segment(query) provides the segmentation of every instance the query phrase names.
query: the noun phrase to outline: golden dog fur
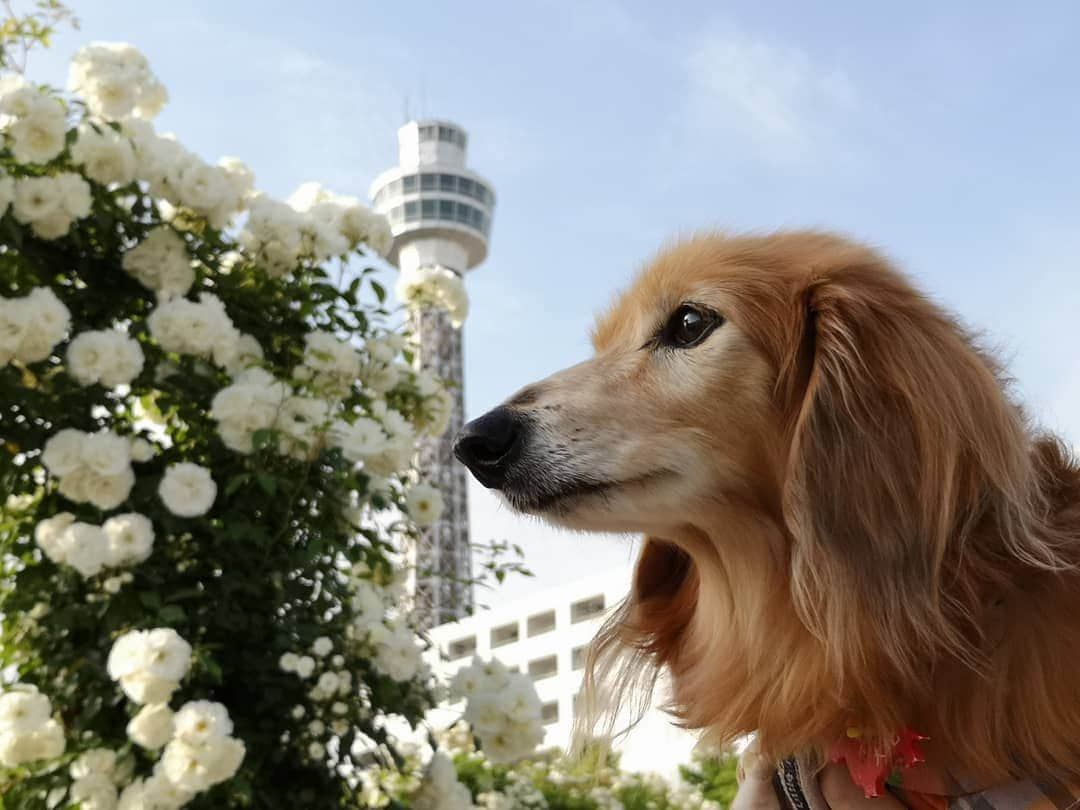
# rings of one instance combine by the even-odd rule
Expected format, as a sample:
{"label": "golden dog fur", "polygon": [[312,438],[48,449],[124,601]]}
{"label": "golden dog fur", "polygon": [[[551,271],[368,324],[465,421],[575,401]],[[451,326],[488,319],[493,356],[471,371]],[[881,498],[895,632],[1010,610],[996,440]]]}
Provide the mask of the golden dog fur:
{"label": "golden dog fur", "polygon": [[[882,742],[906,725],[928,735],[950,768],[990,780],[1017,776],[1080,776],[1080,470],[1059,441],[1035,431],[1011,399],[1000,367],[955,320],[918,292],[875,251],[825,232],[790,232],[764,236],[702,236],[660,254],[594,330],[595,357],[522,391],[506,403],[529,417],[559,465],[585,467],[611,487],[532,503],[504,492],[512,506],[578,529],[645,532],[631,594],[602,630],[591,651],[586,679],[588,703],[609,715],[642,697],[663,669],[673,676],[673,712],[682,723],[724,743],[754,731],[769,758],[823,751],[852,724]],[[727,321],[701,345],[684,350],[649,350],[643,343],[685,301],[714,309]]]}

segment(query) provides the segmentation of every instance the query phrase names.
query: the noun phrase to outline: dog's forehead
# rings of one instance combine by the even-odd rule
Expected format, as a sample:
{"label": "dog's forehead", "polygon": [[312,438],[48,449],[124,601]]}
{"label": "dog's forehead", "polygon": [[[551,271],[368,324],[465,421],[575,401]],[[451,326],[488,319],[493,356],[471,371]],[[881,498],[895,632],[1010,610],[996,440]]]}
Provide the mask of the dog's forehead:
{"label": "dog's forehead", "polygon": [[675,246],[664,251],[639,274],[629,288],[619,294],[592,331],[592,342],[597,352],[623,345],[637,345],[644,335],[651,333],[659,322],[683,302],[696,299],[701,290],[707,287],[714,288],[722,283],[725,272],[725,257],[720,249],[721,240],[699,238]]}

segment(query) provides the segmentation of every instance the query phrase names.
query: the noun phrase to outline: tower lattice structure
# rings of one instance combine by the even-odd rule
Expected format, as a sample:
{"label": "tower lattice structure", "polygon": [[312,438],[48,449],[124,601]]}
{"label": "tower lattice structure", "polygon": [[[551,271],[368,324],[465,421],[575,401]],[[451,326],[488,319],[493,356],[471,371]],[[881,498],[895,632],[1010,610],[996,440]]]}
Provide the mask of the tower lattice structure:
{"label": "tower lattice structure", "polygon": [[[387,215],[395,241],[387,258],[404,273],[428,266],[448,269],[462,277],[486,257],[495,196],[488,181],[465,167],[467,136],[462,128],[446,120],[411,121],[398,129],[399,166],[380,175],[370,187],[375,209]],[[453,401],[448,427],[442,437],[420,441],[418,464],[422,478],[441,489],[445,505],[440,519],[422,532],[412,551],[414,607],[426,628],[458,619],[470,612],[473,602],[466,471],[452,456],[452,442],[464,422],[463,335],[453,327],[445,310],[431,309],[410,314],[412,330],[419,342],[418,364],[450,382]]]}

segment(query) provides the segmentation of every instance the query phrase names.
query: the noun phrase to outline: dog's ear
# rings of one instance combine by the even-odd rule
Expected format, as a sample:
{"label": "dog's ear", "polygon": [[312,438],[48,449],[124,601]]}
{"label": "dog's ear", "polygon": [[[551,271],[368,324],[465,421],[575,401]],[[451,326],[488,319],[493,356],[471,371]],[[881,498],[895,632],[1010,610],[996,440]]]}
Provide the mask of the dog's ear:
{"label": "dog's ear", "polygon": [[898,681],[909,682],[944,644],[961,654],[971,640],[961,626],[979,599],[970,580],[943,588],[943,571],[957,564],[965,542],[990,508],[1020,502],[1028,461],[1023,421],[1003,393],[995,369],[953,321],[874,255],[866,251],[844,265],[824,268],[801,289],[798,338],[782,368],[777,394],[789,398],[791,442],[784,485],[784,517],[792,538],[792,588],[802,619],[828,648],[830,663],[841,677],[853,660],[891,670]]}

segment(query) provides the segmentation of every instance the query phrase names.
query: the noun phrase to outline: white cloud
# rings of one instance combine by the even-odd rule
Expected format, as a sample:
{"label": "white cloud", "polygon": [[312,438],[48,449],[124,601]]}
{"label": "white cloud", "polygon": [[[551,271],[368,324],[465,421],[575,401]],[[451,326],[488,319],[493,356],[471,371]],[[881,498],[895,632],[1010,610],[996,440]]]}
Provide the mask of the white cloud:
{"label": "white cloud", "polygon": [[855,87],[843,70],[818,64],[799,48],[773,42],[730,26],[703,35],[692,47],[684,63],[691,86],[688,121],[712,134],[731,139],[731,146],[752,151],[767,162],[787,165],[807,162],[834,148],[844,119],[851,117],[858,105]]}

